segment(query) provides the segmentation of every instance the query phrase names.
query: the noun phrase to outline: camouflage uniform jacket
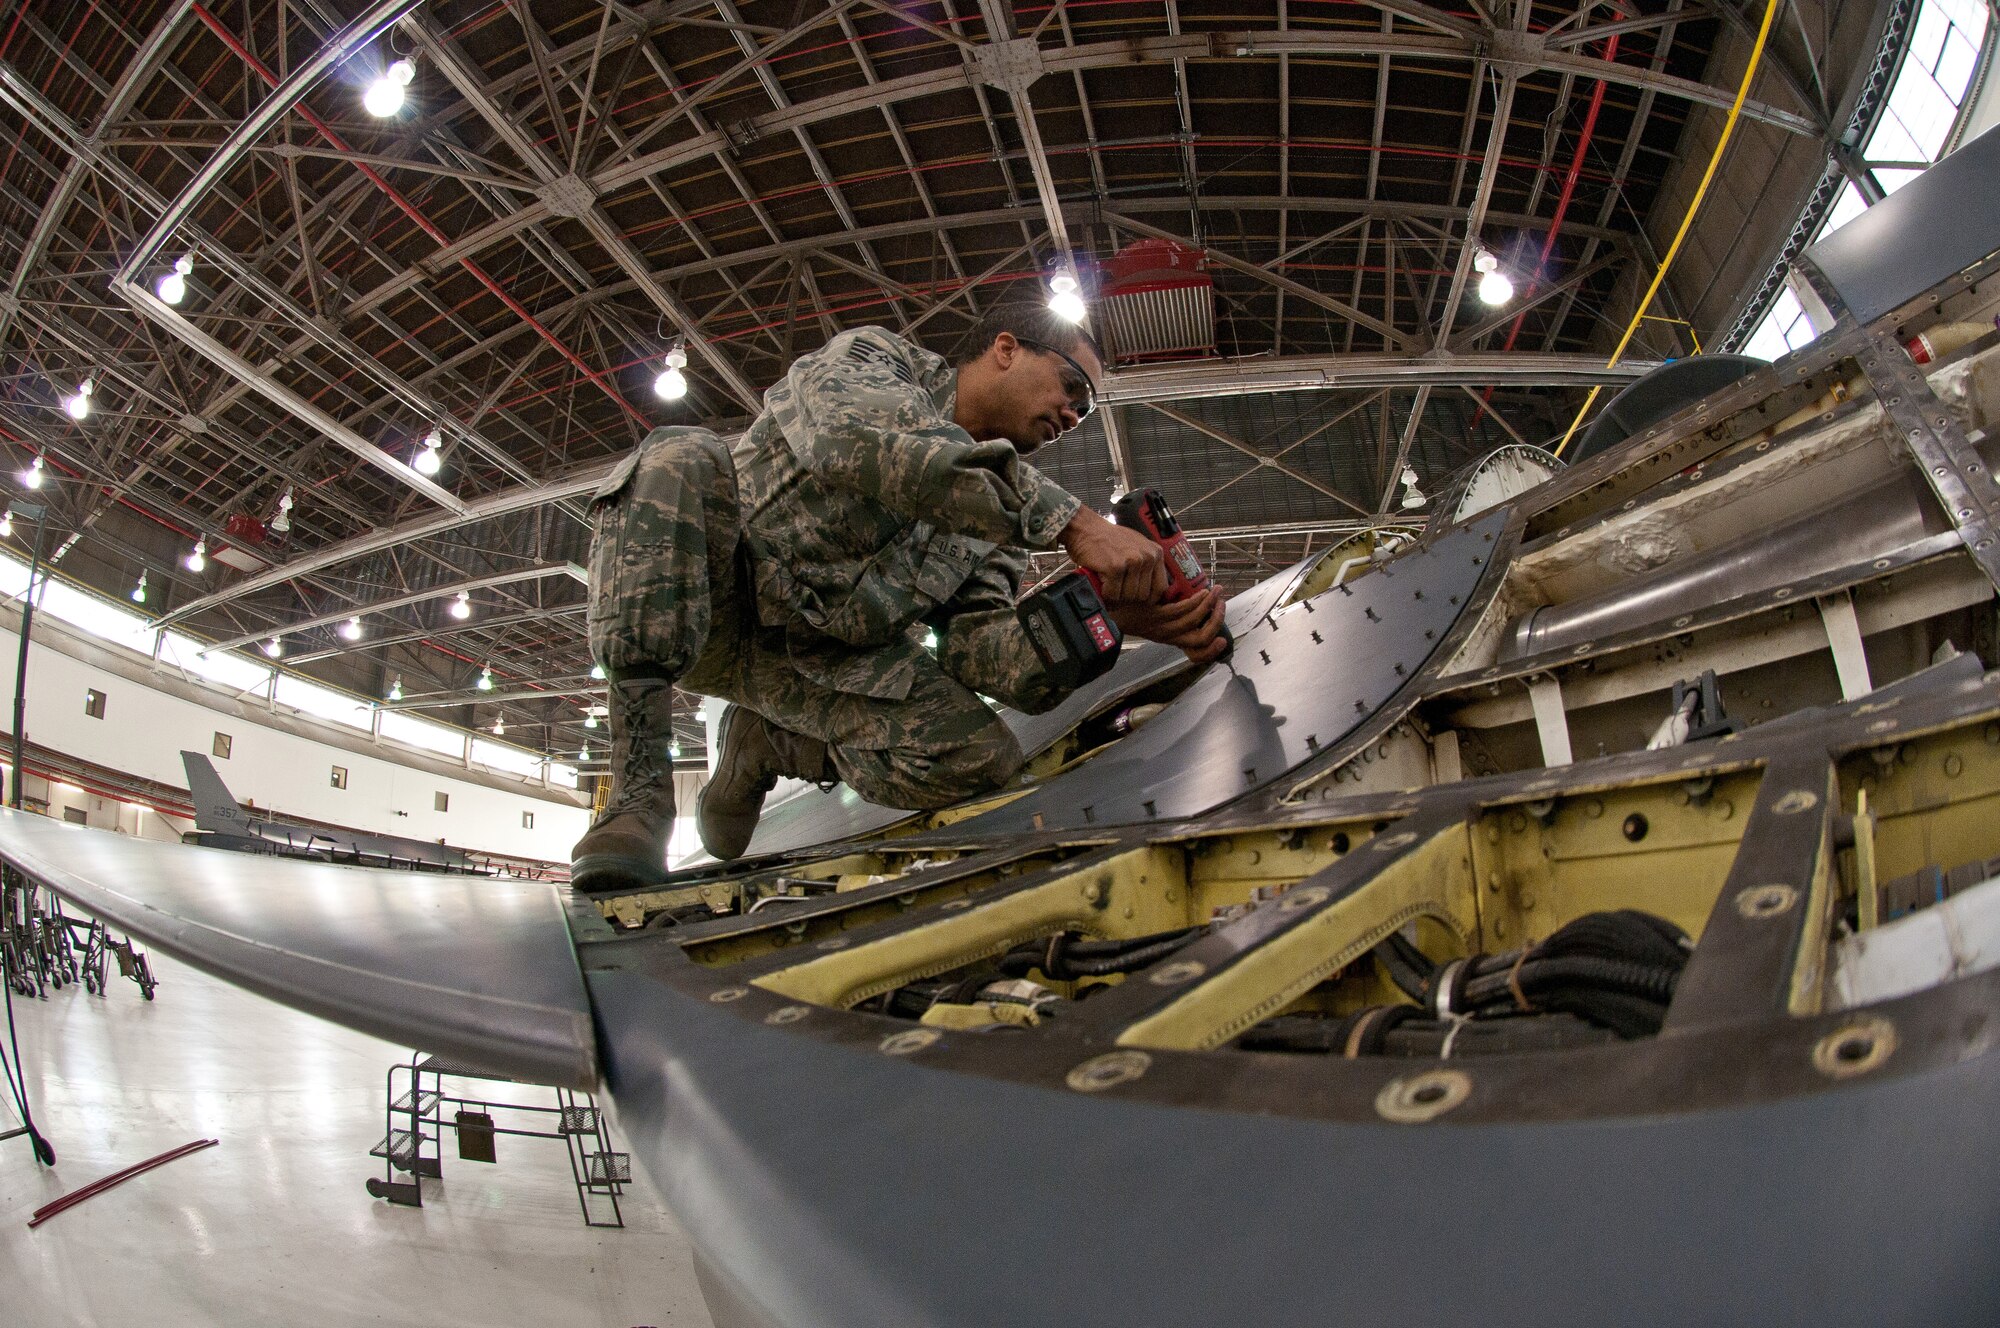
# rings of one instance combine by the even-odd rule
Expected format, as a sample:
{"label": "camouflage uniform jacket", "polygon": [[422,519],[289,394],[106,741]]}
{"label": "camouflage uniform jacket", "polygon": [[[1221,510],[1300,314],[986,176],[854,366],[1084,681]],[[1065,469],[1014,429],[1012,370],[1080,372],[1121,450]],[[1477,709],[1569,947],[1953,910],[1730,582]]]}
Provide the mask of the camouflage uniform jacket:
{"label": "camouflage uniform jacket", "polygon": [[[764,627],[784,629],[793,663],[807,676],[838,690],[894,698],[907,695],[913,665],[907,631],[921,620],[945,629],[959,615],[979,614],[978,648],[986,654],[1012,649],[993,615],[1011,612],[1027,563],[1017,549],[1050,549],[1081,504],[1025,462],[1008,440],[977,442],[953,421],[957,372],[944,360],[877,326],[845,332],[799,361],[765,395],[765,408],[733,448],[757,619]],[[982,683],[1023,674],[1018,660],[956,668],[950,643],[939,654],[948,673],[1009,703],[1041,710],[1061,699],[1044,694],[1005,696]],[[1043,693],[1040,683],[1010,690]]]}

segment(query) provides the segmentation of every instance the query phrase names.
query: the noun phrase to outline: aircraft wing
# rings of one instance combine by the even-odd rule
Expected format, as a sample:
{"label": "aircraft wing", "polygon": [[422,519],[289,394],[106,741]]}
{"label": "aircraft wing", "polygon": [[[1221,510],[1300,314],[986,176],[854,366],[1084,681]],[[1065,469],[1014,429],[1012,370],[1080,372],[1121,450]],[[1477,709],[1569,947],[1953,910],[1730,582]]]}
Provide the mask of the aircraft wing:
{"label": "aircraft wing", "polygon": [[546,883],[343,866],[168,844],[56,822],[30,813],[0,810],[0,857],[78,907],[192,965],[272,999],[367,1033],[530,1082],[594,1089],[599,1059],[589,1006],[557,886]]}

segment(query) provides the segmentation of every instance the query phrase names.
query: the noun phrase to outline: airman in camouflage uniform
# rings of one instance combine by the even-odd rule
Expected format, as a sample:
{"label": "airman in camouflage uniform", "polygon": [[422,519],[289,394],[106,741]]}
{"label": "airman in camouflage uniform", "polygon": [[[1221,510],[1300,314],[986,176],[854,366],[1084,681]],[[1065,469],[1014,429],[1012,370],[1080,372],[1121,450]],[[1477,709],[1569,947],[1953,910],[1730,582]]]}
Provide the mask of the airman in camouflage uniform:
{"label": "airman in camouflage uniform", "polygon": [[[1096,348],[1081,331],[1032,308],[1002,314],[984,355],[962,367],[980,400],[961,403],[961,369],[877,326],[850,330],[795,363],[733,448],[705,428],[657,428],[595,496],[589,631],[592,652],[611,680],[613,799],[573,853],[573,879],[586,889],[658,879],[673,811],[669,747],[672,685],[731,701],[720,736],[720,761],[697,810],[705,846],[725,860],[744,851],[764,796],[779,776],[846,782],[868,801],[911,809],[937,808],[1003,785],[1019,772],[1023,753],[982,695],[1035,714],[1063,700],[1018,625],[1014,610],[1030,550],[1065,546],[1109,577],[1106,596],[1154,604],[1165,586],[1153,545],[1107,525],[1025,462],[1020,455],[1074,425],[1089,408]],[[1207,651],[1220,598],[1164,628],[1148,619],[1134,629]],[[927,625],[938,635],[935,655],[916,642],[914,629]],[[984,419],[979,438],[959,421]]]}

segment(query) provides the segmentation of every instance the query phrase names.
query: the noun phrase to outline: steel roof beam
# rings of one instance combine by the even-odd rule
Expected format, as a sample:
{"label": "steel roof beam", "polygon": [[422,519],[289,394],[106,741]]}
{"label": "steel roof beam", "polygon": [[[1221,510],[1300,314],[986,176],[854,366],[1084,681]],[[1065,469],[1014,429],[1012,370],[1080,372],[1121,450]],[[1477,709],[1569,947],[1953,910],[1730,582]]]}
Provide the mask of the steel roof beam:
{"label": "steel roof beam", "polygon": [[1252,471],[1265,468],[1273,469],[1300,484],[1332,499],[1362,516],[1367,516],[1366,510],[1335,489],[1284,463],[1275,456],[1261,452],[1228,433],[1173,407],[1157,402],[1149,402],[1149,407],[1169,419],[1204,436],[1219,442],[1251,459]]}
{"label": "steel roof beam", "polygon": [[[671,284],[688,276],[763,263],[776,256],[818,251],[859,238],[878,240],[925,232],[1027,222],[1042,215],[1039,204],[987,209],[976,212],[876,224],[853,232],[803,236],[722,255],[711,254],[695,261],[656,271],[657,280]],[[1463,209],[1444,205],[1358,199],[1243,195],[1209,195],[1200,200],[1204,212],[1286,212],[1350,214],[1386,219],[1406,217],[1453,221],[1463,215]],[[349,314],[363,313],[433,278],[428,258],[372,289],[349,305]],[[1184,201],[1168,198],[1124,198],[1117,205],[1124,215],[1185,210]],[[1497,223],[1528,229],[1547,227],[1548,220],[1523,213],[1490,213]],[[1622,240],[1622,235],[1607,226],[1565,223],[1565,232],[1610,241]],[[1080,201],[1064,205],[1064,216],[1072,225],[1095,219],[1097,204]],[[635,291],[636,283],[621,282],[572,298],[583,299]],[[509,337],[517,334],[511,328],[496,336]],[[709,248],[696,239],[697,248]]]}
{"label": "steel roof beam", "polygon": [[1185,362],[1126,370],[1108,377],[1099,402],[1144,403],[1283,392],[1468,385],[1521,387],[1625,384],[1658,364],[1626,362],[1607,370],[1601,355],[1476,352],[1415,355],[1377,354],[1296,356],[1277,361],[1266,357]]}
{"label": "steel roof beam", "polygon": [[[793,137],[800,147],[808,165],[845,229],[851,232],[859,228],[860,223],[846,199],[835,176],[804,126],[793,129]],[[789,109],[794,103],[773,72],[768,59],[760,58],[753,68],[759,85],[777,109]],[[879,258],[866,242],[857,242],[855,246],[871,272],[870,279],[893,285],[883,272]],[[747,56],[754,54],[762,56],[747,33],[739,30],[731,34],[739,49]],[[713,0],[718,12],[727,19],[741,20],[733,0]],[[846,3],[829,4],[823,18],[839,16],[846,7]],[[896,302],[897,317],[907,322],[907,312]],[[761,401],[752,401],[751,408],[753,415],[761,406]]]}
{"label": "steel roof beam", "polygon": [[566,574],[580,583],[587,583],[587,573],[574,563],[559,563],[497,573],[436,585],[390,599],[353,605],[346,609],[218,641],[201,653],[233,649],[278,635],[297,633],[335,624],[361,615],[386,613],[409,606],[468,592]]}
{"label": "steel roof beam", "polygon": [[605,212],[589,185],[548,153],[532,135],[505,112],[450,38],[437,31],[429,21],[418,19],[407,25],[424,51],[466,101],[543,184],[538,197],[557,214],[574,217],[681,334],[689,351],[700,355],[730,395],[753,411],[759,408],[759,395],[749,381],[701,335],[695,315],[660,283],[627,238]]}
{"label": "steel roof beam", "polygon": [[1172,241],[1199,249],[1216,263],[1326,309],[1375,330],[1390,342],[1408,348],[1416,344],[1414,339],[1348,303],[1266,269],[1256,264],[1117,212],[1105,212],[1104,217],[1110,224],[1128,229],[1138,234]]}
{"label": "steel roof beam", "polygon": [[560,480],[505,490],[468,503],[464,514],[432,514],[323,548],[239,581],[179,607],[159,620],[161,626],[172,625],[198,613],[329,567],[405,544],[450,533],[479,522],[593,492],[624,457],[615,456]]}
{"label": "steel roof beam", "polygon": [[549,608],[540,607],[509,614],[492,616],[477,622],[422,628],[341,647],[320,649],[284,657],[294,666],[342,656],[479,631],[492,632],[526,623],[535,623],[542,633],[562,620],[581,614],[587,609],[587,603],[580,603]]}
{"label": "steel roof beam", "polygon": [[[1613,178],[1625,179],[1635,159],[1656,97],[1652,89],[1641,93],[1635,109],[1633,122],[1613,170]],[[1568,319],[1580,292],[1580,286],[1567,293],[1544,339],[1544,349],[1551,349]],[[1676,24],[1670,23],[1663,27],[1648,67],[1655,70],[1663,69],[1676,35]],[[1608,191],[1599,208],[1596,225],[1600,229],[1607,226],[1621,200],[1622,190]],[[1685,0],[1668,0],[1666,13],[1678,21],[1688,13]],[[1581,265],[1590,263],[1597,254],[1598,238],[1591,236],[1579,261]],[[1642,226],[1635,231],[1635,245],[1650,249]]]}
{"label": "steel roof beam", "polygon": [[[1312,57],[1367,56],[1478,62],[1490,55],[1490,45],[1437,34],[1331,30],[1253,30],[1236,33],[1204,33],[1174,38],[1156,36],[1043,51],[1040,56],[1045,74],[1188,60],[1205,61],[1287,54]],[[981,85],[981,74],[969,66],[931,70],[862,86],[750,119],[745,128],[760,135],[783,133],[862,110]],[[1565,51],[1533,48],[1532,34],[1517,35],[1506,56],[1524,72],[1569,72],[1726,109],[1734,102],[1734,91],[1667,74],[1662,69],[1621,65]],[[725,161],[731,146],[727,136],[709,128],[679,143],[605,166],[589,181],[599,196],[610,195],[660,172],[713,158]],[[473,255],[552,213],[539,201],[454,240],[427,259],[430,268]],[[1741,114],[1753,120],[1817,138],[1817,127],[1802,116],[1759,102],[1746,100]]]}

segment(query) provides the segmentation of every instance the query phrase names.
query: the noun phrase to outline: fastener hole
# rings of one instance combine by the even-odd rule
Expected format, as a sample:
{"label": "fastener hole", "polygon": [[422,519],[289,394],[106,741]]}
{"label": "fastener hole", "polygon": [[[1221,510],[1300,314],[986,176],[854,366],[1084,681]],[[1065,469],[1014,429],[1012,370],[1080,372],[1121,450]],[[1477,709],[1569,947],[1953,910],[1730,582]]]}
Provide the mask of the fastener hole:
{"label": "fastener hole", "polygon": [[1625,818],[1621,827],[1624,837],[1630,842],[1639,842],[1645,838],[1649,830],[1649,822],[1643,814],[1633,813]]}
{"label": "fastener hole", "polygon": [[1430,1105],[1443,1100],[1448,1094],[1447,1089],[1441,1084],[1432,1083],[1423,1085],[1415,1090],[1412,1095],[1412,1100],[1421,1105]]}
{"label": "fastener hole", "polygon": [[1875,1047],[1874,1038],[1866,1036],[1851,1036],[1840,1041],[1835,1050],[1835,1058],[1842,1063],[1853,1064],[1864,1060],[1873,1054]]}

